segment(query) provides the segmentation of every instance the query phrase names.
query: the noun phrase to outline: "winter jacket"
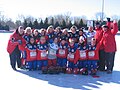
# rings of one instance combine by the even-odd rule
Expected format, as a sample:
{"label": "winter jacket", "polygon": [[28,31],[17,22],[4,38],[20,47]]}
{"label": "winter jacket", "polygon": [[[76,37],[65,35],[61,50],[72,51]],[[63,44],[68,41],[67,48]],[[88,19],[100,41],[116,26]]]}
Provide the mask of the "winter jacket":
{"label": "winter jacket", "polygon": [[10,36],[7,46],[7,51],[10,55],[19,44],[19,40],[21,40],[22,36],[23,35],[19,35],[17,32],[17,30],[11,35]]}
{"label": "winter jacket", "polygon": [[[97,43],[99,43],[101,40],[103,35],[103,31],[102,28],[95,28],[96,32],[95,36],[93,37],[95,38]],[[103,45],[101,45],[100,48],[101,51],[103,49]]]}
{"label": "winter jacket", "polygon": [[115,36],[118,31],[118,27],[117,23],[113,23],[113,29],[111,29],[109,28],[105,33],[104,31],[103,36],[101,42],[101,43],[103,46],[105,52],[114,52],[118,49],[116,49],[116,45]]}

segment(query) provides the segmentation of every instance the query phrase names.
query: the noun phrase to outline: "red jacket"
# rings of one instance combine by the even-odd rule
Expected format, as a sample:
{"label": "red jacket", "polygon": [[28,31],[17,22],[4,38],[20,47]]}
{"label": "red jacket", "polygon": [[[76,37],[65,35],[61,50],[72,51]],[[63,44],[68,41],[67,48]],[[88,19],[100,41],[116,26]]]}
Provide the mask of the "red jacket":
{"label": "red jacket", "polygon": [[22,36],[17,33],[16,32],[16,31],[11,35],[10,36],[7,47],[7,52],[10,54],[13,52],[16,47],[17,45],[18,47],[19,42],[18,44],[18,40],[21,40]]}
{"label": "red jacket", "polygon": [[114,52],[118,49],[116,49],[116,45],[115,36],[118,31],[118,27],[117,23],[113,23],[113,29],[110,30],[109,28],[105,33],[104,31],[103,36],[101,42],[101,43],[103,46],[105,52]]}
{"label": "red jacket", "polygon": [[89,45],[88,54],[88,60],[99,60],[99,55],[100,43],[98,43],[97,46],[93,46]]}
{"label": "red jacket", "polygon": [[[102,38],[103,34],[103,32],[102,28],[95,28],[96,32],[95,36],[93,37],[96,39],[97,45],[99,43]],[[100,48],[100,50],[103,49],[103,45],[101,45]]]}
{"label": "red jacket", "polygon": [[26,42],[24,38],[22,37],[21,36],[21,41],[22,43],[18,45],[19,49],[19,50],[24,51],[25,50]]}

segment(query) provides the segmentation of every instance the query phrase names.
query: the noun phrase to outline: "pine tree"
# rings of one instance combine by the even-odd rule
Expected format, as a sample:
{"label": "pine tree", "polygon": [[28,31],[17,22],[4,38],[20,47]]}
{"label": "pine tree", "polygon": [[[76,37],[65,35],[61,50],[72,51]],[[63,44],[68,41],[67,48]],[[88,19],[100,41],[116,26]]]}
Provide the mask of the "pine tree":
{"label": "pine tree", "polygon": [[9,31],[9,27],[10,26],[6,25],[4,26],[4,30],[5,30]]}
{"label": "pine tree", "polygon": [[118,21],[118,28],[120,32],[120,18]]}
{"label": "pine tree", "polygon": [[66,28],[66,23],[64,19],[63,18],[61,25],[59,25],[63,28],[62,29]]}
{"label": "pine tree", "polygon": [[30,21],[28,25],[29,27],[33,28],[33,25],[31,21]]}
{"label": "pine tree", "polygon": [[60,26],[58,21],[56,21],[54,26],[55,28],[59,26]]}
{"label": "pine tree", "polygon": [[72,26],[72,22],[70,20],[68,24],[66,27],[70,29]]}
{"label": "pine tree", "polygon": [[0,30],[2,30],[2,26],[0,22]]}
{"label": "pine tree", "polygon": [[44,28],[43,20],[41,18],[40,24],[39,22],[39,26],[40,30],[42,28]]}
{"label": "pine tree", "polygon": [[78,26],[77,20],[76,22],[75,20],[73,26],[74,24],[77,28]]}
{"label": "pine tree", "polygon": [[54,18],[52,17],[49,24],[54,26]]}
{"label": "pine tree", "polygon": [[28,24],[26,18],[23,23],[24,28],[28,27]]}
{"label": "pine tree", "polygon": [[44,22],[44,28],[47,29],[49,25],[48,22],[48,18],[46,18]]}
{"label": "pine tree", "polygon": [[81,18],[78,26],[78,28],[80,28],[84,26],[83,20]]}
{"label": "pine tree", "polygon": [[39,25],[37,19],[33,22],[33,28],[35,29],[39,29]]}

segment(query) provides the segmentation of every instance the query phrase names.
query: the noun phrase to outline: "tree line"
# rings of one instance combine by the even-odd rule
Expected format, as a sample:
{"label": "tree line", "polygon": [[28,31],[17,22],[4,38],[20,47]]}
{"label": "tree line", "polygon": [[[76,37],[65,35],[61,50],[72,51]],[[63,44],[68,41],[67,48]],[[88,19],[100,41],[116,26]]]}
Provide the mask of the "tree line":
{"label": "tree line", "polygon": [[[59,26],[62,28],[68,28],[68,29],[73,25],[77,26],[79,28],[83,27],[87,27],[87,20],[85,16],[77,17],[78,16],[74,17],[71,17],[71,13],[68,12],[63,15],[62,14],[53,16],[46,17],[45,19],[41,18],[37,18],[37,19],[32,16],[26,16],[26,17],[23,15],[19,15],[17,20],[16,21],[12,21],[12,19],[9,19],[5,17],[6,16],[0,14],[0,30],[9,30],[14,29],[21,25],[25,27],[24,28],[28,27],[28,26],[34,29],[39,29],[43,28],[48,29],[46,28],[50,25],[53,25],[54,27],[55,28]],[[120,31],[120,18],[118,21],[118,27]],[[98,13],[97,15],[96,13],[96,20],[97,18],[98,17],[99,17]]]}

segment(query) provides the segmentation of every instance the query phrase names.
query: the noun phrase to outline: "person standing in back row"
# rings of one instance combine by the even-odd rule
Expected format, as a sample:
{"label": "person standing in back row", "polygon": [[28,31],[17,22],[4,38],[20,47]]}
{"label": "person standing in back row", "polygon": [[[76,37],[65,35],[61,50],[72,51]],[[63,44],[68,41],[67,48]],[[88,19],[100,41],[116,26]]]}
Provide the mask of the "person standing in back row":
{"label": "person standing in back row", "polygon": [[112,22],[110,22],[110,19],[108,23],[107,21],[107,25],[104,25],[102,26],[103,34],[102,38],[100,42],[101,42],[101,46],[102,44],[104,49],[105,55],[104,53],[105,57],[106,65],[107,69],[107,73],[110,74],[112,73],[114,64],[114,60],[116,51],[117,50],[116,47],[115,35],[117,34],[118,30],[118,26],[116,21],[115,20]]}
{"label": "person standing in back row", "polygon": [[20,51],[18,47],[19,43],[20,44],[22,43],[20,42],[24,33],[24,29],[21,25],[18,29],[16,29],[10,37],[8,42],[7,49],[8,54],[9,53],[11,68],[12,66],[13,70],[16,70],[16,61],[19,69],[21,66],[21,61],[20,57],[21,55]]}

